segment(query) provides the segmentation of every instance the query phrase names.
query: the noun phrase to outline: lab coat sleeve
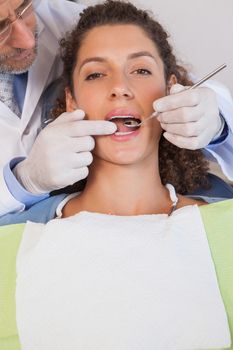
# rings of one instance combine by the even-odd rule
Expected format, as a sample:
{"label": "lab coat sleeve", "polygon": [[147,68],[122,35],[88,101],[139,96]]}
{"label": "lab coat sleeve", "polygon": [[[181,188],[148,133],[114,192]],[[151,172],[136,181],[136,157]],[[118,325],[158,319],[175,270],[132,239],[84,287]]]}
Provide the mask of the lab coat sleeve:
{"label": "lab coat sleeve", "polygon": [[4,178],[3,169],[1,169],[0,180],[0,190],[1,198],[4,198],[4,202],[3,200],[0,200],[0,216],[1,216],[7,213],[19,212],[24,210],[25,209],[25,205],[13,197],[15,196],[13,196],[8,188]]}
{"label": "lab coat sleeve", "polygon": [[233,100],[229,91],[229,90],[220,84],[214,81],[210,81],[206,85],[211,88],[217,93],[217,97],[219,109],[226,122],[228,126],[228,135],[223,141],[210,144],[206,147],[207,154],[209,154],[210,158],[218,162],[222,170],[225,175],[229,180],[233,181]]}

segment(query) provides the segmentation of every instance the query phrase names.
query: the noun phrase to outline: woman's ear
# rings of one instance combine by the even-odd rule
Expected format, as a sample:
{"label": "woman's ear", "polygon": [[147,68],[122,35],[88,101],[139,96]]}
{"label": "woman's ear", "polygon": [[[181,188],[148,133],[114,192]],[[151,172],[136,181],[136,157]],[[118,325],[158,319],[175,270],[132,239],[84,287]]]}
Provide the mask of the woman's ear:
{"label": "woman's ear", "polygon": [[175,75],[173,73],[169,78],[168,83],[167,81],[167,86],[166,91],[167,95],[170,94],[170,90],[173,85],[176,84],[177,84],[177,79]]}
{"label": "woman's ear", "polygon": [[65,89],[66,108],[66,111],[69,112],[71,112],[77,109],[77,104],[74,98],[73,97],[71,92],[69,88],[67,86]]}

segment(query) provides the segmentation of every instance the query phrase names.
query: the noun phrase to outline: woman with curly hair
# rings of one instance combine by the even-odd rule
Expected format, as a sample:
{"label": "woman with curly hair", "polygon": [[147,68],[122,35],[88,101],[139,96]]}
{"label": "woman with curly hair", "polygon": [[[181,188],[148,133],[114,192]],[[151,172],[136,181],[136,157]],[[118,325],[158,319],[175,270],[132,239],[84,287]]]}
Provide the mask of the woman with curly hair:
{"label": "woman with curly hair", "polygon": [[[204,199],[193,199],[183,195],[207,184],[207,166],[200,151],[180,150],[163,139],[161,125],[155,117],[142,126],[129,129],[124,122],[136,119],[143,122],[153,111],[152,102],[168,93],[174,83],[191,84],[184,68],[178,65],[164,30],[148,13],[127,2],[111,0],[85,9],[78,24],[61,43],[62,55],[64,63],[65,101],[61,101],[58,109],[70,111],[80,109],[84,111],[87,120],[106,120],[116,125],[116,131],[113,135],[96,137],[93,159],[86,182],[79,191],[63,198],[56,209],[56,219],[44,224],[29,223],[25,226],[1,227],[0,238],[3,243],[1,275],[12,267],[17,255],[17,275],[16,298],[17,324],[22,349],[85,349],[101,350],[118,349],[122,350],[217,349],[230,347],[233,322],[232,272],[233,267],[231,215],[233,207],[232,200],[208,205]],[[8,295],[8,304],[3,309],[7,325],[12,324],[13,295],[15,274],[14,269],[8,282],[0,297]],[[5,340],[0,338],[0,344],[17,344],[16,329],[5,327]],[[77,142],[74,137],[74,149]]]}

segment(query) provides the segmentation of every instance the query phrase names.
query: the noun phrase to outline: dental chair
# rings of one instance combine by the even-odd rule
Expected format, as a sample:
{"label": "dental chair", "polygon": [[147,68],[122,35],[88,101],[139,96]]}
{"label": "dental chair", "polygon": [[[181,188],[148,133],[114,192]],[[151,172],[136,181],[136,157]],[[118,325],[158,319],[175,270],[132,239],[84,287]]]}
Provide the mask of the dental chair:
{"label": "dental chair", "polygon": [[224,181],[224,180],[217,176],[211,173],[208,174],[208,179],[210,184],[210,188],[208,189],[203,189],[201,188],[193,192],[188,194],[188,196],[190,196],[193,198],[197,198],[200,196],[209,197],[215,199],[223,200],[225,199],[229,199],[233,198],[233,187]]}

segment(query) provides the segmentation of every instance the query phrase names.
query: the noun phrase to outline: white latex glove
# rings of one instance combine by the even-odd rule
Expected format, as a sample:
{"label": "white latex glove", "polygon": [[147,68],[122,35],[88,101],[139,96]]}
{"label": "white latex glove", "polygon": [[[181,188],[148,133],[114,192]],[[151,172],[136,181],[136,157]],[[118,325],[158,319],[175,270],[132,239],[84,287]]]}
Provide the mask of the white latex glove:
{"label": "white latex glove", "polygon": [[95,144],[94,139],[91,135],[105,135],[114,133],[116,130],[116,124],[106,121],[91,121],[83,120],[85,113],[81,110],[77,110],[69,113],[64,113],[40,132],[27,158],[18,164],[13,171],[18,180],[26,190],[34,194],[46,193],[56,189],[65,187],[87,177],[88,173],[88,167],[91,163],[93,159],[91,152]]}
{"label": "white latex glove", "polygon": [[155,101],[153,104],[154,109],[160,113],[157,118],[165,132],[163,135],[168,141],[181,148],[193,150],[206,147],[215,137],[215,136],[220,134],[224,126],[224,122],[220,116],[215,92],[209,88],[205,87],[199,87],[192,90],[179,84],[175,84],[171,88],[169,95]]}

